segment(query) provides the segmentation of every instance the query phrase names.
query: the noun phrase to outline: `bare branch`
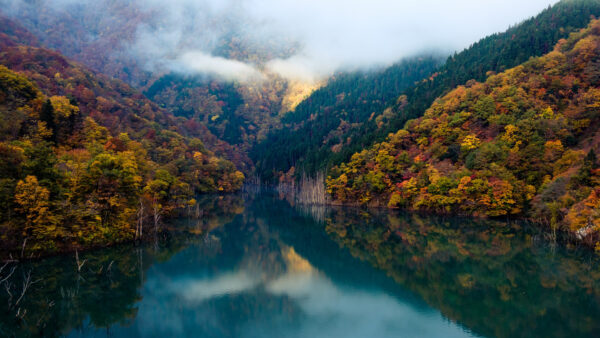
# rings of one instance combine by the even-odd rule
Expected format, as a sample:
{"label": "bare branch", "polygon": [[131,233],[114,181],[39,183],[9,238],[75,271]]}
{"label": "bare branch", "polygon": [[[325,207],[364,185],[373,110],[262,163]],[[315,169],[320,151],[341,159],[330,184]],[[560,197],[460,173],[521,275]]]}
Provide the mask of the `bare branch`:
{"label": "bare branch", "polygon": [[20,296],[15,303],[15,306],[18,305],[23,298],[27,291],[32,285],[37,283],[41,281],[43,279],[39,279],[34,281],[31,280],[31,270],[29,270],[26,276],[24,276],[23,286],[22,291]]}
{"label": "bare branch", "polygon": [[11,301],[13,297],[11,290],[12,286],[12,283],[8,283],[8,282],[3,285],[5,285],[5,289],[7,293],[9,296],[8,303],[10,307],[10,305]]}
{"label": "bare branch", "polygon": [[24,254],[25,246],[26,248],[26,243],[28,238],[26,237],[23,242],[22,247],[21,254],[21,258],[23,258]]}
{"label": "bare branch", "polygon": [[1,274],[4,269],[5,268],[9,265],[10,262],[5,262],[5,264],[1,267],[0,268],[0,272]]}
{"label": "bare branch", "polygon": [[78,252],[76,249],[75,255],[78,272],[80,272],[85,263],[86,263],[87,259],[84,259],[80,264]]}
{"label": "bare branch", "polygon": [[106,271],[108,273],[110,271],[111,271],[112,266],[114,262],[114,260],[112,260],[108,266],[108,267]]}
{"label": "bare branch", "polygon": [[14,266],[10,272],[4,279],[0,280],[0,284],[5,282],[6,281],[11,277],[15,270],[16,270],[17,266]]}
{"label": "bare branch", "polygon": [[20,319],[24,319],[25,316],[27,312],[26,308],[25,310],[24,308],[23,312],[21,312],[21,308],[19,308],[15,316]]}

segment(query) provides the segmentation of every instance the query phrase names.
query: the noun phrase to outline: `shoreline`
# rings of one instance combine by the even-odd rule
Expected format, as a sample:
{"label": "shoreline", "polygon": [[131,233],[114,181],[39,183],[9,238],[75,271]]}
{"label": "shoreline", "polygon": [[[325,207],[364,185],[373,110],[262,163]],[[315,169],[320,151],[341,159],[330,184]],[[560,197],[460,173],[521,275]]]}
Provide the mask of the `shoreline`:
{"label": "shoreline", "polygon": [[[358,203],[345,203],[338,201],[329,201],[325,203],[306,203],[290,195],[294,200],[296,205],[301,205],[311,207],[337,208],[378,211],[383,212],[398,212],[417,215],[459,218],[473,220],[493,220],[511,222],[527,222],[528,226],[542,231],[546,239],[555,241],[563,246],[573,245],[584,247],[592,252],[598,242],[597,233],[594,232],[581,239],[577,239],[577,233],[558,228],[554,235],[549,225],[542,222],[525,217],[506,216],[502,217],[488,217],[479,215],[423,210],[415,210],[407,208],[390,207],[379,203],[362,204]],[[66,248],[59,251],[32,253],[28,256],[17,256],[12,254],[20,251],[15,248],[7,250],[0,250],[0,261],[5,263],[16,262],[29,262],[53,257],[62,256],[78,253],[86,253],[119,246],[142,246],[157,239],[154,232],[147,232],[142,239],[131,239],[105,244]],[[275,186],[262,186],[254,194],[272,193],[276,194],[280,192]],[[168,226],[159,230],[157,235],[165,238],[172,234],[178,232]],[[248,194],[247,190],[241,189],[237,194]],[[182,217],[179,215],[168,219],[173,220]],[[221,194],[210,194],[218,198]],[[266,187],[268,191],[262,190]]]}
{"label": "shoreline", "polygon": [[[549,224],[527,217],[509,216],[491,217],[483,215],[479,215],[464,213],[434,211],[395,207],[391,207],[378,203],[363,204],[356,202],[346,203],[338,201],[330,201],[320,206],[341,207],[347,207],[368,210],[372,209],[377,210],[393,210],[408,213],[430,216],[440,216],[464,218],[475,220],[479,219],[484,220],[499,220],[528,222],[532,226],[538,228],[546,234],[552,236],[553,230]],[[598,243],[600,245],[600,236],[597,231],[589,230],[585,228],[575,232],[569,230],[565,230],[561,225],[555,230],[557,238],[561,238],[558,242],[564,245],[572,244],[577,245],[581,245],[593,252]],[[583,238],[579,233],[583,229]],[[308,206],[317,204],[304,204]]]}

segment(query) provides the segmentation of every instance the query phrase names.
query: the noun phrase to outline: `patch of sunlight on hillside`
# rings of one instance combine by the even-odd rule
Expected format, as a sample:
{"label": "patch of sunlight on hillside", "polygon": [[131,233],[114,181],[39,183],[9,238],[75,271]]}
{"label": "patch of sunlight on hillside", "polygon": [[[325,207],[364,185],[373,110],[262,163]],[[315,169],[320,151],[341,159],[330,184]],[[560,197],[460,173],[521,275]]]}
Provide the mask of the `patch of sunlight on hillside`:
{"label": "patch of sunlight on hillside", "polygon": [[295,109],[302,101],[310,96],[314,91],[318,89],[324,85],[323,80],[315,83],[304,82],[295,80],[289,80],[287,89],[285,94],[282,100],[281,114],[284,114]]}

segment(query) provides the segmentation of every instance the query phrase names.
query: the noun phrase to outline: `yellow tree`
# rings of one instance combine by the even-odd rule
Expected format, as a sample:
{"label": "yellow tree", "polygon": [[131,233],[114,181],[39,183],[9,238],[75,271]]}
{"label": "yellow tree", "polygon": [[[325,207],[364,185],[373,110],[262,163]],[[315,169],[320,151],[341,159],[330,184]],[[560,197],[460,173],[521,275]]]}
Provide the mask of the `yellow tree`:
{"label": "yellow tree", "polygon": [[50,210],[50,206],[49,199],[50,195],[49,190],[38,183],[37,177],[31,175],[18,182],[15,191],[15,201],[17,205],[17,211],[21,212],[25,217],[26,221],[23,236],[26,238],[32,238],[36,240],[36,245],[34,248],[40,248],[41,242],[46,242],[51,243],[52,239],[56,238],[59,234],[56,227],[57,219]]}
{"label": "yellow tree", "polygon": [[79,108],[71,103],[69,99],[63,96],[51,96],[49,99],[54,110],[53,118],[54,118],[53,124],[54,124],[56,133],[55,138],[60,142],[64,142],[73,132],[75,128],[76,119],[80,112]]}

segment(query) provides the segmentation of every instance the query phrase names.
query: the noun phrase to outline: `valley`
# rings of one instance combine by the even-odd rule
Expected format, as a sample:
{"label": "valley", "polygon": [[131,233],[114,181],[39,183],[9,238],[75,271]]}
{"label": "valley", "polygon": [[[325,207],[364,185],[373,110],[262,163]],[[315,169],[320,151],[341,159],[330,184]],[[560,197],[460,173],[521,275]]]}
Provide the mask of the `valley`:
{"label": "valley", "polygon": [[45,336],[88,337],[108,336],[323,337],[407,336],[488,337],[594,337],[598,335],[600,213],[600,0],[546,0],[491,2],[427,0],[428,5],[376,0],[372,3],[330,1],[298,4],[271,0],[174,0],[168,4],[157,0],[0,0],[0,305],[0,337]]}

